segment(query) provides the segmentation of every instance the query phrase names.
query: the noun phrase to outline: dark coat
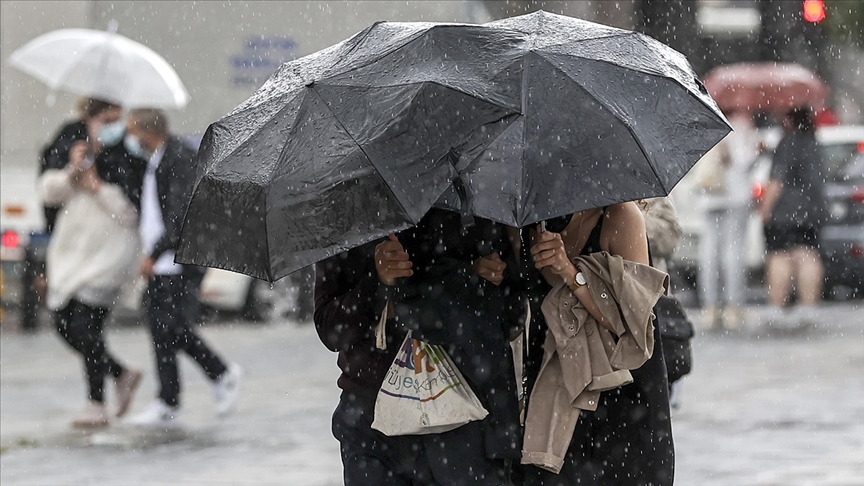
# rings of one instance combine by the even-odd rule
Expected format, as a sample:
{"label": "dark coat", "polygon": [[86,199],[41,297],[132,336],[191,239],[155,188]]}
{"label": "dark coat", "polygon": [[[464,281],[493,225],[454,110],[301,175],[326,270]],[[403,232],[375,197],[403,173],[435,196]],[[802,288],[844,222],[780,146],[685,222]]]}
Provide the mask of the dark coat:
{"label": "dark coat", "polygon": [[[63,169],[68,162],[69,154],[72,145],[77,141],[85,141],[87,138],[87,130],[85,122],[81,120],[77,120],[63,125],[54,139],[45,146],[40,156],[40,174],[50,169]],[[58,207],[43,206],[46,223],[46,232],[50,234],[52,232],[59,209]]]}
{"label": "dark coat", "polygon": [[140,211],[141,196],[144,177],[146,173],[147,161],[132,155],[127,151],[122,142],[113,146],[105,147],[97,154],[95,162],[97,173],[102,180],[119,186],[132,203],[136,209]]}
{"label": "dark coat", "polygon": [[[408,329],[418,337],[432,343],[444,345],[490,415],[481,422],[485,437],[487,458],[518,458],[521,452],[521,436],[512,357],[507,339],[510,326],[519,319],[522,311],[515,298],[511,301],[507,285],[495,286],[470,272],[473,260],[497,250],[506,261],[511,256],[506,231],[502,226],[483,219],[463,234],[460,214],[434,209],[415,227],[397,235],[414,263],[415,275],[401,281],[393,288],[386,288],[378,279],[373,257],[376,241],[319,263],[316,269],[315,324],[322,342],[331,350],[339,351],[340,388],[373,399]],[[387,350],[376,350],[374,331],[388,295],[393,300],[397,318],[387,322]],[[449,436],[458,441],[458,433]]]}
{"label": "dark coat", "polygon": [[782,190],[771,214],[770,225],[781,227],[798,227],[802,226],[819,227],[827,220],[827,205],[824,190],[824,165],[818,144],[812,131],[795,131],[785,135],[777,147],[773,158],[770,178],[782,182]]}
{"label": "dark coat", "polygon": [[158,199],[165,230],[149,256],[154,260],[158,259],[160,255],[167,251],[176,249],[180,237],[180,233],[185,214],[189,204],[195,180],[195,151],[184,144],[179,138],[171,137],[166,142],[163,155],[155,174]]}

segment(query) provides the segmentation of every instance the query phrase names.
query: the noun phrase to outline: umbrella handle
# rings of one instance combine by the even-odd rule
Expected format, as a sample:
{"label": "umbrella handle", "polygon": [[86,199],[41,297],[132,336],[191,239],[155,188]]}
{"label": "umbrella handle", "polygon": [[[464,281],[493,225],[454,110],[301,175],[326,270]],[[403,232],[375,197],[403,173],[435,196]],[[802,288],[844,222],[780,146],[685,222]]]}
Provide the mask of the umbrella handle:
{"label": "umbrella handle", "polygon": [[540,223],[540,231],[541,233],[546,231],[546,220],[542,220]]}

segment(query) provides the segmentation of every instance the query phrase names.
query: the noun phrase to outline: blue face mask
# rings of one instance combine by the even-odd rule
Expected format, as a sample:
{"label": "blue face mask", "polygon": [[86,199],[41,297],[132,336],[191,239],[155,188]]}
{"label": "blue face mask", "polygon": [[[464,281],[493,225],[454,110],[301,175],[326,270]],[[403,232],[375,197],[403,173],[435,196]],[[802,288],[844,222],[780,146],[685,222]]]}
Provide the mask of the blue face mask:
{"label": "blue face mask", "polygon": [[127,134],[124,139],[124,145],[127,151],[132,155],[139,158],[146,160],[150,158],[151,154],[147,150],[143,148],[138,138]]}
{"label": "blue face mask", "polygon": [[119,143],[123,138],[125,131],[125,123],[122,119],[116,122],[102,125],[98,131],[97,138],[100,143],[105,146],[113,146]]}

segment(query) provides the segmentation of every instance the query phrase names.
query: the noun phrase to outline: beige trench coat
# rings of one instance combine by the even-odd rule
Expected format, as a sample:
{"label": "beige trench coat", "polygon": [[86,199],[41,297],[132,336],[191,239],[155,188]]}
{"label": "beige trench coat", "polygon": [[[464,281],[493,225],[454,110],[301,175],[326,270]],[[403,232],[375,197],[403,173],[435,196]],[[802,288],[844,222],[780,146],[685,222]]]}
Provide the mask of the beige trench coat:
{"label": "beige trench coat", "polygon": [[653,308],[657,301],[668,289],[668,275],[647,265],[631,262],[603,251],[586,256],[581,256],[573,261],[583,273],[589,290],[596,304],[615,330],[614,334],[598,323],[563,283],[556,285],[546,297],[541,307],[548,327],[541,369],[531,394],[526,415],[522,463],[535,465],[559,473],[581,410],[596,411],[600,392],[633,382],[630,370],[638,368],[650,358],[654,349],[653,326]]}

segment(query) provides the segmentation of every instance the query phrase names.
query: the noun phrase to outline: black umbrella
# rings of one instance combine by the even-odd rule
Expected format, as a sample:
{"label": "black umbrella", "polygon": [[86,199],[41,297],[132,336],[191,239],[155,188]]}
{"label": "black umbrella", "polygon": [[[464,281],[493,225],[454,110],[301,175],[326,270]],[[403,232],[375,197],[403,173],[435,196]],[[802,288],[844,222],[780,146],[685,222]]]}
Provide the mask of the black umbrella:
{"label": "black umbrella", "polygon": [[467,193],[472,214],[518,227],[589,208],[655,196],[665,196],[703,154],[729,133],[730,127],[682,54],[648,36],[562,16],[542,12],[488,23],[486,27],[519,32],[526,36],[528,48],[520,58],[522,94],[520,113],[506,117],[477,131],[461,146],[451,151],[450,158],[461,177],[461,184],[448,190],[437,205],[453,209],[464,208],[465,202],[456,189]]}
{"label": "black umbrella", "polygon": [[[599,204],[667,192],[695,161],[728,132],[727,124],[680,54],[642,35],[561,16],[540,12],[482,25],[383,22],[375,24],[345,42],[282,66],[251,98],[207,129],[199,157],[198,178],[182,232],[177,261],[230,269],[273,281],[303,266],[417,223],[434,203],[517,226]],[[454,187],[465,187],[467,196],[460,201]],[[600,198],[580,193],[599,192]]]}

